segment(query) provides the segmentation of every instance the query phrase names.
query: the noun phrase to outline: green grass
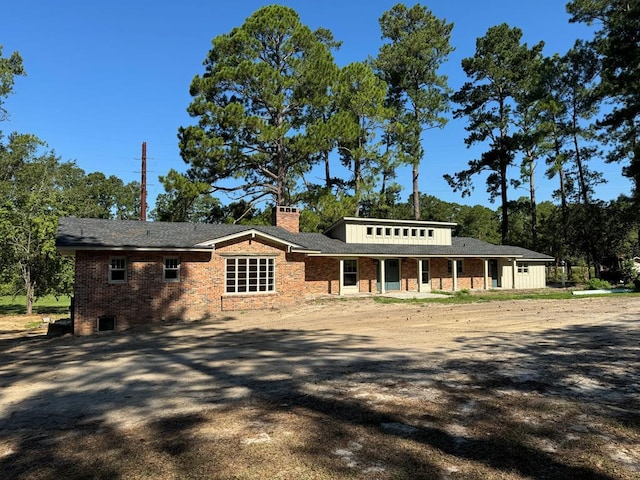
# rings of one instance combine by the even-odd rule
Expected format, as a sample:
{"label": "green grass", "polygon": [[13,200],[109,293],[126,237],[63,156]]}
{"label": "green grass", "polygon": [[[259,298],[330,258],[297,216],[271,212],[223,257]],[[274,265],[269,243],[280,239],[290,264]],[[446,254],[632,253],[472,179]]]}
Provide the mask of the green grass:
{"label": "green grass", "polygon": [[[63,314],[69,312],[70,304],[70,297],[62,296],[57,298],[51,295],[37,299],[34,305],[33,310],[34,314]],[[21,295],[13,296],[10,295],[0,296],[0,315],[17,315],[26,313],[26,297]]]}
{"label": "green grass", "polygon": [[[424,298],[398,299],[386,297],[373,297],[376,302],[385,304],[396,303],[413,303],[417,304],[428,303],[458,304],[473,303],[496,301],[535,299],[546,300],[554,300],[584,298],[592,297],[590,295],[574,296],[571,292],[563,291],[518,292],[494,291],[479,293],[471,293],[468,291],[464,290],[453,293],[449,292],[434,292],[448,295],[447,298]],[[618,295],[640,295],[632,293],[615,294]]]}

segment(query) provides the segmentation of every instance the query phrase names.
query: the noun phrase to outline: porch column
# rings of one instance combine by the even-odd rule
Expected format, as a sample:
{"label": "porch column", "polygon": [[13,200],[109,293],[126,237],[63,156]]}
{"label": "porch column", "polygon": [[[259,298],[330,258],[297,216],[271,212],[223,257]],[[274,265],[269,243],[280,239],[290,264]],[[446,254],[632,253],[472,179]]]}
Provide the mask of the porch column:
{"label": "porch column", "polygon": [[380,260],[380,293],[382,294],[386,293],[385,286],[385,259],[383,258],[381,259]]}
{"label": "porch column", "polygon": [[483,265],[484,285],[484,289],[487,290],[489,289],[488,278],[488,263],[489,263],[488,259],[484,259]]}
{"label": "porch column", "polygon": [[422,292],[422,260],[418,258],[417,260],[418,266],[417,270],[418,272],[417,276],[419,277],[417,279],[418,283],[418,292]]}
{"label": "porch column", "polygon": [[516,259],[514,259],[512,263],[512,289],[515,289],[516,287],[515,283],[516,283],[517,263]]}
{"label": "porch column", "polygon": [[457,261],[458,260],[454,259],[452,261],[452,265],[453,285],[453,290],[454,292],[457,291]]}
{"label": "porch column", "polygon": [[339,263],[339,295],[343,295],[343,284],[344,264],[344,260],[340,258]]}

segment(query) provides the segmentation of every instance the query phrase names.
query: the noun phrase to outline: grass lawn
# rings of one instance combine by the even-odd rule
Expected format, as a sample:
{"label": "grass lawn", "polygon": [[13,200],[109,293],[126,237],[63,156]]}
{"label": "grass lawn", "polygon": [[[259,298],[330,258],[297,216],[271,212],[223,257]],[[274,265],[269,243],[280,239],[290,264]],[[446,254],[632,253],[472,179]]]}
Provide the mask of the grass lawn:
{"label": "grass lawn", "polygon": [[[66,296],[57,297],[50,295],[37,299],[34,305],[33,312],[37,314],[64,314],[69,312],[70,304],[70,297]],[[26,313],[26,297],[22,295],[14,296],[0,296],[0,315],[17,315]]]}
{"label": "grass lawn", "polygon": [[[574,299],[578,298],[569,291],[542,290],[529,292],[515,291],[483,291],[480,293],[471,292],[467,290],[462,290],[454,293],[450,292],[434,292],[448,295],[447,298],[415,298],[403,299],[377,296],[373,299],[379,303],[387,304],[394,303],[413,303],[417,304],[428,303],[459,304],[497,301],[538,299],[540,300],[553,300]],[[613,295],[633,295],[640,296],[639,293],[617,293]]]}

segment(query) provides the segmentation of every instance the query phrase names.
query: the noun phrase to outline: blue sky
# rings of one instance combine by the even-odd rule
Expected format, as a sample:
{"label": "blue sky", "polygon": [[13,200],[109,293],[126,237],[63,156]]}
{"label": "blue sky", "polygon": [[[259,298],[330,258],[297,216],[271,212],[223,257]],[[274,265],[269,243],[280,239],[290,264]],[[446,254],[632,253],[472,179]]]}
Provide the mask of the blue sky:
{"label": "blue sky", "polygon": [[[27,77],[17,79],[14,94],[5,102],[11,118],[0,126],[5,135],[12,131],[36,134],[63,160],[73,160],[87,172],[100,171],[129,181],[140,179],[141,143],[147,141],[149,196],[151,204],[162,188],[156,177],[173,168],[183,171],[186,167],[179,154],[176,135],[179,126],[194,123],[185,111],[191,100],[188,92],[191,78],[203,72],[202,62],[210,48],[212,38],[242,24],[249,15],[262,6],[272,3],[252,0],[220,1],[111,0],[107,2],[56,0],[22,0],[3,4],[0,40],[5,58],[17,50],[23,58]],[[569,24],[563,0],[442,0],[423,3],[438,16],[454,23],[451,43],[457,48],[441,71],[449,76],[451,88],[458,89],[466,79],[460,65],[460,59],[474,54],[476,38],[484,35],[489,27],[505,22],[522,29],[527,44],[545,40],[545,54],[563,53],[572,46],[576,38],[590,38],[590,31],[583,25]],[[297,10],[303,23],[314,29],[320,27],[328,28],[343,45],[335,56],[340,66],[376,55],[381,43],[377,18],[397,2],[382,0],[280,1]],[[457,203],[490,205],[483,178],[476,178],[474,195],[463,199],[447,185],[441,176],[462,170],[483,148],[468,150],[464,144],[465,120],[451,120],[444,129],[429,131],[424,138],[426,154],[420,170],[421,191]],[[608,183],[597,190],[598,197],[608,200],[630,191],[630,183],[621,176],[621,165],[606,165],[598,160],[592,167],[605,172]],[[537,180],[539,201],[548,200],[558,181],[543,180],[541,164]],[[409,171],[402,170],[399,180],[405,187],[403,200],[410,194]],[[513,199],[528,193],[522,190],[509,195]]]}

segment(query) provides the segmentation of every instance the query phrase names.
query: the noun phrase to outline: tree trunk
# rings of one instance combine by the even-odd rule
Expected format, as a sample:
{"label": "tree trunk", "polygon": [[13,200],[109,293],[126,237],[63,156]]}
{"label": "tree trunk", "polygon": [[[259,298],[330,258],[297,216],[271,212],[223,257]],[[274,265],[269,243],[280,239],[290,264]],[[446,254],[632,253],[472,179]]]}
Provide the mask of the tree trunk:
{"label": "tree trunk", "polygon": [[413,184],[413,202],[414,216],[415,220],[420,220],[419,181],[418,183],[419,171],[419,161],[416,159],[413,164],[412,180]]}
{"label": "tree trunk", "polygon": [[26,302],[26,315],[32,315],[33,311],[34,295],[34,287],[32,284],[30,276],[30,271],[27,267],[23,267],[23,279],[25,284]]}
{"label": "tree trunk", "polygon": [[508,189],[507,180],[507,163],[506,159],[500,158],[500,176],[501,196],[501,200],[502,204],[501,207],[502,211],[501,228],[501,235],[502,239],[501,242],[503,245],[507,243],[508,231],[508,198],[507,187]]}
{"label": "tree trunk", "polygon": [[[533,250],[537,250],[537,206],[535,188],[535,165],[533,161],[530,161],[529,164],[529,173],[528,171],[529,180],[531,220],[531,230]],[[532,158],[530,154],[528,154],[528,158]]]}

